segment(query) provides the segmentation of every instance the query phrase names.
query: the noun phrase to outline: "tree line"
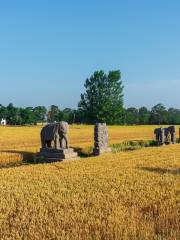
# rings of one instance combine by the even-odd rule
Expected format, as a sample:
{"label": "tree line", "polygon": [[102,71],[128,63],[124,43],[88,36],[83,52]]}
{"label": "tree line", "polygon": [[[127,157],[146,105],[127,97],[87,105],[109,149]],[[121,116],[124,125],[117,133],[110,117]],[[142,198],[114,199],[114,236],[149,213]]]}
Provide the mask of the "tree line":
{"label": "tree line", "polygon": [[48,108],[44,106],[30,107],[22,108],[16,107],[11,103],[6,107],[0,104],[0,119],[5,118],[8,125],[26,125],[47,122],[53,122],[66,121],[71,124],[73,123],[82,124],[93,124],[96,122],[105,122],[110,125],[116,124],[123,125],[132,125],[167,124],[180,124],[180,110],[175,108],[166,109],[163,104],[158,104],[151,109],[150,110],[145,107],[137,108],[132,107],[128,108],[124,108],[123,103],[124,98],[123,91],[124,87],[121,78],[121,73],[119,70],[111,71],[107,73],[101,70],[96,72],[88,78],[86,80],[84,85],[85,91],[81,96],[77,109],[66,108],[61,111],[57,105],[53,105]]}
{"label": "tree line", "polygon": [[0,105],[0,119],[6,119],[8,125],[35,125],[39,123],[50,122],[55,122],[62,121],[73,122],[73,117],[74,111],[70,109],[67,108],[61,111],[58,106],[54,105],[53,105],[48,108],[44,106],[30,107],[22,108],[16,107],[11,103],[6,107],[1,104]]}
{"label": "tree line", "polygon": [[[76,109],[78,110],[67,108],[60,110],[58,106],[52,105],[48,109],[44,106],[31,107],[21,108],[16,107],[11,103],[6,107],[0,104],[0,119],[6,119],[8,125],[36,125],[37,123],[52,122],[66,121],[70,124],[76,123],[77,124],[93,124],[93,122],[87,121],[84,117],[84,113],[82,113],[81,109]],[[123,108],[120,118],[114,121],[109,123],[107,119],[103,120],[109,124],[130,125],[148,125],[152,124],[157,125],[165,124],[180,125],[180,110],[173,108],[166,109],[162,104],[158,104],[150,110],[145,107],[137,108],[132,107],[128,108]]]}

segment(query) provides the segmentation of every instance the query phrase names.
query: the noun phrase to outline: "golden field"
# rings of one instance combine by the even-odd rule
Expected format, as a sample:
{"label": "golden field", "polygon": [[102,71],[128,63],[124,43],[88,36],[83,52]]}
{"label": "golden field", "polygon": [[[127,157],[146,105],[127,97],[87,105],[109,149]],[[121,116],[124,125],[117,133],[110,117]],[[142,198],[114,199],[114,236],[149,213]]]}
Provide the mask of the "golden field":
{"label": "golden field", "polygon": [[[0,161],[1,165],[0,172],[0,239],[85,239],[113,239],[171,240],[180,239],[180,144],[159,147],[143,148],[139,150],[115,153],[110,153],[97,157],[82,158],[78,161],[44,164],[11,164],[27,158],[39,150],[40,145],[39,134],[41,127],[0,127]],[[110,143],[118,143],[129,140],[148,140],[153,139],[153,130],[156,126],[143,126],[121,127],[114,126],[109,128]],[[93,145],[93,126],[79,126],[75,125],[70,128],[70,145],[77,148],[85,148]]]}

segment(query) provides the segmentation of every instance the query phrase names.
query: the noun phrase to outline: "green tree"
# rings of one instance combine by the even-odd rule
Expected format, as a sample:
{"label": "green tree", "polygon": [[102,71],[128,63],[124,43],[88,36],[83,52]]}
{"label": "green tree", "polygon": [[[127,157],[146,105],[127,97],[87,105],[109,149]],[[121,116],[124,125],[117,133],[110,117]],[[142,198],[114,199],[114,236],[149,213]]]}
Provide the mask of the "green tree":
{"label": "green tree", "polygon": [[71,124],[75,122],[75,113],[73,109],[69,108],[65,108],[62,112],[63,115],[62,120],[67,122]]}
{"label": "green tree", "polygon": [[54,123],[52,122],[58,122],[62,120],[63,116],[63,114],[58,107],[59,106],[53,105],[52,104],[48,112],[48,122]]}
{"label": "green tree", "polygon": [[104,73],[104,71],[96,71],[91,77],[86,80],[85,85],[85,93],[81,95],[81,99],[78,105],[79,109],[85,118],[85,122],[90,123],[101,122],[105,122],[109,124],[121,123],[122,112],[123,110],[123,88],[121,78],[121,74],[119,70],[117,71],[111,71],[107,74]]}
{"label": "green tree", "polygon": [[169,108],[168,111],[168,123],[171,124],[180,124],[180,110],[178,109],[173,108]]}
{"label": "green tree", "polygon": [[138,109],[134,108],[135,107],[131,107],[127,109],[126,112],[126,124],[130,125],[134,124],[138,124],[139,122]]}
{"label": "green tree", "polygon": [[7,110],[5,106],[4,108],[4,106],[0,104],[0,121],[2,118],[6,118]]}
{"label": "green tree", "polygon": [[34,108],[33,111],[35,119],[34,123],[37,124],[39,122],[43,123],[45,121],[46,117],[47,110],[46,107],[42,106],[38,106]]}
{"label": "green tree", "polygon": [[20,108],[19,111],[19,122],[17,124],[25,125],[26,124],[30,124],[34,123],[35,119],[34,112],[33,114],[33,109],[32,107],[29,107],[25,108]]}
{"label": "green tree", "polygon": [[11,125],[14,125],[19,124],[20,120],[19,113],[19,109],[15,107],[14,106],[11,102],[7,107],[6,110],[7,111],[6,115],[7,123]]}
{"label": "green tree", "polygon": [[84,113],[79,109],[75,110],[73,112],[73,123],[78,123],[82,124],[85,123],[84,119],[85,121],[85,116],[83,115]]}
{"label": "green tree", "polygon": [[153,124],[167,124],[168,122],[168,113],[165,107],[163,106],[165,105],[159,104],[158,104],[152,108],[150,118],[150,123]]}
{"label": "green tree", "polygon": [[149,124],[150,113],[148,109],[146,107],[142,107],[140,108],[139,109],[139,124],[146,125],[144,124]]}

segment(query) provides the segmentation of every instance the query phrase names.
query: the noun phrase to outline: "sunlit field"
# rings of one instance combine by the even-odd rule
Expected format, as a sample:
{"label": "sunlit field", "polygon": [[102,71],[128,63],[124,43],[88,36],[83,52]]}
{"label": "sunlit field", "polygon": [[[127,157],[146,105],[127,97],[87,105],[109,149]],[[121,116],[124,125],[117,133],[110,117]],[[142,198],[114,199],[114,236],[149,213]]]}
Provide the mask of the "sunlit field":
{"label": "sunlit field", "polygon": [[[99,157],[82,158],[76,161],[59,162],[47,164],[14,164],[32,156],[39,150],[40,144],[39,134],[41,127],[0,127],[0,228],[0,239],[93,239],[103,239],[154,240],[180,240],[180,144],[158,147],[143,148],[139,150],[106,154]],[[131,140],[150,140],[154,138],[153,131],[156,126],[134,126],[128,127],[114,126],[109,128],[109,134],[110,144]],[[70,145],[76,148],[86,148],[93,145],[93,126],[76,126],[70,126]]]}

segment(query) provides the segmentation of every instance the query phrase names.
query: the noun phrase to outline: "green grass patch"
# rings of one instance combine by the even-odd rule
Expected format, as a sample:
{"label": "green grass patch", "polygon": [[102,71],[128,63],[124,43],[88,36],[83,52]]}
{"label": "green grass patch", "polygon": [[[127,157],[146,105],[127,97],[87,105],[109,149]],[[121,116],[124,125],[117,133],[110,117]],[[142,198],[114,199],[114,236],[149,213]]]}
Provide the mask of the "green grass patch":
{"label": "green grass patch", "polygon": [[157,142],[153,140],[134,140],[130,141],[125,141],[121,143],[112,144],[111,147],[113,152],[114,152],[131,151],[143,148],[148,147],[158,146]]}

